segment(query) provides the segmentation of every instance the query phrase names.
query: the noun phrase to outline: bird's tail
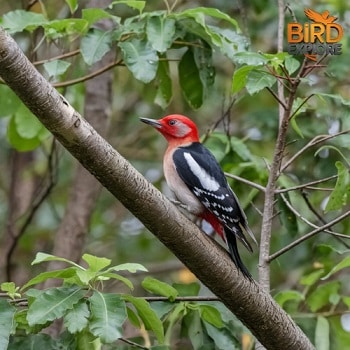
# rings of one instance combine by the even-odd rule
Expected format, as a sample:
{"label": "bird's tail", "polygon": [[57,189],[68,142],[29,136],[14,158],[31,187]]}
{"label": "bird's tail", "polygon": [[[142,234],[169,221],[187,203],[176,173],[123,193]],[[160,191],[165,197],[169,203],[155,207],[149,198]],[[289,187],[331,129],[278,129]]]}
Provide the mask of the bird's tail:
{"label": "bird's tail", "polygon": [[251,275],[250,273],[243,263],[240,257],[237,247],[237,242],[235,234],[234,235],[232,231],[230,231],[226,228],[224,229],[225,233],[226,242],[228,246],[231,258],[233,261],[238,270],[241,271],[244,276],[250,280],[253,280]]}

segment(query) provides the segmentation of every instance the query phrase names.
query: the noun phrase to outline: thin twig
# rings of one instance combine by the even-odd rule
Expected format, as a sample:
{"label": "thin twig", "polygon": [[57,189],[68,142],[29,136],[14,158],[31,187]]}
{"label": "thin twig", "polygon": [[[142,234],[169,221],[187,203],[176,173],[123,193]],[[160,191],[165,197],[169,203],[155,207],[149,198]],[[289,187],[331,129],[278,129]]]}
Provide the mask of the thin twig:
{"label": "thin twig", "polygon": [[135,347],[142,349],[149,350],[149,347],[143,346],[139,344],[129,340],[123,337],[117,339],[119,340]]}
{"label": "thin twig", "polygon": [[246,184],[252,187],[257,189],[262,192],[264,192],[266,191],[265,187],[264,187],[261,185],[248,180],[239,176],[225,172],[225,176],[236,180]]}
{"label": "thin twig", "polygon": [[[316,229],[321,227],[311,222],[300,214],[292,205],[282,193],[281,197],[284,202],[287,206],[294,214],[297,217],[302,221],[311,227]],[[342,234],[331,230],[325,229],[324,232],[336,237],[337,238],[341,238],[350,239],[349,235]],[[321,222],[325,225],[328,223],[323,220]],[[315,215],[316,215],[316,213],[310,209]],[[342,243],[347,246],[343,240]],[[317,216],[319,219],[319,216],[317,212]]]}
{"label": "thin twig", "polygon": [[350,129],[349,129],[330,135],[318,135],[311,140],[288,160],[288,161],[285,162],[281,168],[280,172],[283,173],[289,166],[292,163],[302,154],[307,150],[312,147],[318,144],[326,141],[333,138],[350,132]]}
{"label": "thin twig", "polygon": [[280,189],[276,189],[275,192],[276,194],[288,192],[297,190],[307,188],[319,190],[324,190],[321,188],[314,188],[311,186],[318,184],[329,181],[330,180],[336,179],[338,176],[339,175],[333,175],[326,178],[317,180],[307,183],[299,185],[292,187]]}
{"label": "thin twig", "polygon": [[79,54],[80,53],[80,49],[78,49],[67,53],[52,57],[49,58],[44,60],[36,61],[33,62],[33,66],[34,64],[35,66],[45,64],[45,63],[57,60],[71,57]]}
{"label": "thin twig", "polygon": [[116,66],[121,65],[123,60],[119,59],[93,72],[82,77],[62,82],[55,83],[51,84],[56,88],[64,87],[69,86],[83,82],[93,78],[99,75]]}
{"label": "thin twig", "polygon": [[325,225],[314,230],[296,240],[273,254],[269,255],[268,262],[270,262],[277,258],[281,255],[308,239],[312,237],[318,233],[324,231],[330,227],[336,224],[349,216],[350,216],[350,210],[349,210],[335,219]]}

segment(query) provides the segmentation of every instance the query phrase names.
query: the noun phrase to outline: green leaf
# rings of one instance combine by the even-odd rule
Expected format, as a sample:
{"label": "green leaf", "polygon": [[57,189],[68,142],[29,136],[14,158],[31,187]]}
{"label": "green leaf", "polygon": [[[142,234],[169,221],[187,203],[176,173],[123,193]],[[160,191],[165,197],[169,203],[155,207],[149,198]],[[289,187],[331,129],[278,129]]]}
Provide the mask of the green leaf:
{"label": "green leaf", "polygon": [[103,19],[108,18],[112,18],[118,22],[119,22],[119,18],[115,16],[112,15],[104,10],[100,8],[88,8],[82,10],[82,18],[88,22],[89,23],[89,27],[96,22]]}
{"label": "green leaf", "polygon": [[203,327],[198,310],[193,311],[189,312],[184,316],[183,320],[183,324],[185,325],[187,332],[188,337],[192,343],[193,349],[197,350],[202,349],[204,345],[206,342],[206,335],[203,329]]}
{"label": "green leaf", "polygon": [[109,272],[102,272],[97,275],[98,279],[115,279],[122,282],[132,290],[134,289],[134,287],[131,281],[128,279],[118,274]]}
{"label": "green leaf", "polygon": [[89,23],[86,20],[78,18],[70,18],[68,19],[64,19],[54,20],[47,23],[43,25],[47,39],[52,39],[54,40],[68,35],[77,35],[77,34],[81,35],[85,34],[89,27]]}
{"label": "green leaf", "polygon": [[74,304],[72,308],[67,312],[64,318],[64,324],[68,331],[73,334],[79,332],[80,332],[88,325],[88,321],[90,314],[90,312],[87,305],[85,300],[80,300],[75,304]]}
{"label": "green leaf", "polygon": [[134,0],[136,1],[130,0],[119,0],[117,1],[113,1],[111,4],[111,6],[120,4],[124,4],[133,9],[135,9],[139,11],[140,13],[141,14],[146,4],[146,1],[140,1]]}
{"label": "green leaf", "polygon": [[317,350],[329,350],[330,348],[330,328],[328,320],[324,317],[322,316],[318,316],[317,319],[315,334],[315,346]]}
{"label": "green leaf", "polygon": [[232,93],[237,93],[243,89],[246,85],[247,84],[247,80],[248,74],[255,68],[252,66],[243,66],[235,70],[232,81]]}
{"label": "green leaf", "polygon": [[80,48],[82,56],[86,64],[91,65],[101,60],[106,53],[110,51],[112,39],[112,36],[110,32],[103,31],[98,29],[93,29],[95,30],[89,32],[87,35],[82,38]]}
{"label": "green leaf", "polygon": [[188,49],[183,56],[178,66],[179,76],[179,80],[182,91],[184,96],[186,100],[193,109],[198,109],[203,103],[204,89],[198,68],[195,61],[193,51],[190,49]]}
{"label": "green leaf", "polygon": [[37,137],[41,130],[44,128],[40,121],[30,111],[22,102],[15,114],[15,118],[16,128],[18,133],[20,137],[28,139],[32,139]]}
{"label": "green leaf", "polygon": [[239,65],[246,65],[252,69],[257,68],[268,63],[268,61],[262,54],[254,52],[245,51],[243,52],[239,52],[234,55],[234,62]]}
{"label": "green leaf", "polygon": [[200,284],[196,282],[191,282],[193,283],[173,283],[172,286],[178,291],[178,295],[181,296],[198,296],[198,294],[200,290]]}
{"label": "green leaf", "polygon": [[342,261],[332,268],[332,270],[325,276],[321,278],[323,280],[327,279],[339,271],[345,268],[349,268],[350,266],[350,256],[346,256]]}
{"label": "green leaf", "polygon": [[287,291],[282,291],[277,293],[274,297],[274,298],[279,305],[283,308],[284,304],[289,301],[295,301],[299,303],[299,302],[304,300],[304,298],[303,294],[295,290],[285,290]]}
{"label": "green leaf", "polygon": [[312,272],[310,274],[303,276],[300,280],[300,284],[306,286],[311,286],[320,280],[321,276],[324,275],[324,269],[320,269]]}
{"label": "green leaf", "polygon": [[135,312],[131,308],[127,306],[127,308],[126,306],[128,320],[132,323],[131,324],[138,328],[141,328],[141,324],[139,318]]}
{"label": "green leaf", "polygon": [[319,286],[307,297],[306,301],[310,308],[312,312],[315,312],[325,306],[330,304],[330,296],[333,294],[338,294],[338,292],[340,288],[340,281],[333,281]]}
{"label": "green leaf", "polygon": [[247,77],[246,89],[249,94],[252,95],[258,92],[267,87],[270,88],[276,83],[277,79],[273,75],[261,70],[260,70],[255,69],[250,71]]}
{"label": "green leaf", "polygon": [[154,102],[164,109],[168,106],[172,98],[172,81],[170,75],[169,65],[169,61],[159,61],[158,68],[156,76],[157,91]]}
{"label": "green leaf", "polygon": [[10,118],[7,129],[7,137],[9,142],[16,150],[21,151],[28,151],[33,150],[38,147],[41,143],[41,139],[38,137],[29,138],[25,138],[20,135],[17,130],[17,124],[16,126],[15,116],[14,116]]}
{"label": "green leaf", "polygon": [[34,260],[31,264],[32,265],[38,264],[44,262],[53,261],[57,261],[66,262],[67,264],[75,266],[81,269],[85,269],[74,262],[70,260],[63,258],[58,257],[50,254],[39,252],[38,252]]}
{"label": "green leaf", "polygon": [[162,344],[164,343],[164,330],[163,325],[161,321],[158,317],[154,310],[152,309],[147,301],[141,298],[137,298],[130,295],[123,295],[123,299],[131,303],[135,308],[138,314],[145,326],[146,330],[152,330],[156,336],[159,343]]}
{"label": "green leaf", "polygon": [[[235,337],[235,333],[232,331],[231,326],[227,327],[219,328],[219,329],[210,324],[211,323],[204,322],[204,325],[208,335],[215,343],[215,349],[220,350],[235,349],[240,349],[241,347],[241,341],[240,341]],[[210,347],[214,349],[214,346]]]}
{"label": "green leaf", "polygon": [[199,72],[199,76],[203,86],[203,94],[204,94],[203,98],[205,98],[207,94],[208,88],[214,84],[215,78],[215,69],[212,63],[212,51],[204,42],[202,47],[192,47],[195,62]]}
{"label": "green leaf", "polygon": [[131,273],[136,273],[137,271],[141,271],[145,272],[149,271],[142,265],[137,263],[125,263],[123,264],[117,265],[110,268],[106,271],[127,271]]}
{"label": "green leaf", "polygon": [[117,45],[122,49],[123,57],[124,61],[128,68],[133,74],[135,78],[145,83],[148,83],[155,78],[157,71],[159,58],[156,52],[148,41],[136,39],[135,38],[129,41],[121,42]]}
{"label": "green leaf", "polygon": [[253,160],[253,157],[249,149],[246,144],[243,140],[236,137],[231,137],[230,139],[230,143],[234,152],[244,161],[248,161]]}
{"label": "green leaf", "polygon": [[103,257],[98,257],[88,254],[84,254],[82,257],[83,260],[88,264],[89,270],[96,272],[100,271],[111,264],[111,260]]}
{"label": "green leaf", "polygon": [[191,17],[195,19],[196,21],[202,25],[205,25],[205,15],[214,18],[221,20],[227,21],[229,23],[237,30],[239,30],[239,28],[236,20],[235,20],[227,14],[215,8],[199,7],[194,8],[188,9],[176,15],[183,18],[187,17]]}
{"label": "green leaf", "polygon": [[15,114],[22,102],[21,101],[13,91],[7,86],[3,84],[0,84],[0,103],[1,107],[0,112],[0,117],[6,116],[10,116]]}
{"label": "green leaf", "polygon": [[177,290],[168,284],[166,283],[150,277],[146,277],[142,282],[142,287],[146,290],[153,294],[159,295],[167,297],[170,301],[174,301],[178,294]]}
{"label": "green leaf", "polygon": [[287,56],[284,62],[285,67],[289,75],[292,75],[300,66],[300,62],[292,56]]}
{"label": "green leaf", "polygon": [[164,53],[171,46],[174,39],[176,27],[175,29],[175,20],[167,17],[159,16],[151,16],[148,20],[146,29],[148,40],[151,44],[154,50],[159,51],[157,52]]}
{"label": "green leaf", "polygon": [[55,61],[50,61],[43,64],[45,70],[49,76],[49,78],[54,77],[56,77],[65,73],[70,66],[72,64],[68,62],[63,60],[53,60]]}
{"label": "green leaf", "polygon": [[77,10],[78,6],[78,0],[65,0],[70,9],[70,11],[72,14]]}
{"label": "green leaf", "polygon": [[21,297],[20,293],[18,293],[19,287],[16,286],[14,282],[3,282],[2,284],[1,282],[0,289],[4,292],[6,292],[9,297],[13,299]]}
{"label": "green leaf", "polygon": [[3,349],[7,349],[9,343],[9,339],[10,335],[13,331],[15,326],[14,323],[14,318],[16,310],[7,300],[1,299],[0,300],[0,348]]}
{"label": "green leaf", "polygon": [[83,298],[86,292],[80,288],[74,287],[59,287],[46,290],[37,296],[33,303],[30,304],[27,315],[27,319],[30,326],[33,326],[37,324],[45,324],[50,321],[63,317],[67,310],[72,309],[73,305]]}
{"label": "green leaf", "polygon": [[49,271],[41,273],[28,281],[20,290],[24,290],[29,287],[33,285],[41,283],[49,279],[67,279],[72,277],[77,274],[76,273],[76,268],[71,267],[69,268],[64,269]]}
{"label": "green leaf", "polygon": [[127,317],[125,303],[121,296],[116,294],[106,294],[95,290],[91,297],[88,299],[90,303],[91,317],[89,325],[89,329],[93,335],[100,337],[103,343],[111,343],[115,341],[123,335],[123,331],[122,326]]}
{"label": "green leaf", "polygon": [[11,11],[4,14],[2,18],[3,19],[2,23],[2,27],[7,30],[11,34],[12,34],[26,30],[30,32],[34,31],[38,27],[48,23],[48,20],[41,14],[29,11],[21,10],[14,10],[16,11]]}
{"label": "green leaf", "polygon": [[335,164],[338,170],[338,176],[335,187],[331,193],[324,212],[329,212],[329,211],[341,209],[348,201],[350,197],[350,175],[349,170],[342,162],[338,161]]}
{"label": "green leaf", "polygon": [[222,320],[220,312],[213,306],[205,304],[200,304],[199,307],[201,318],[205,321],[209,323],[217,328],[219,328],[223,327],[223,320]]}

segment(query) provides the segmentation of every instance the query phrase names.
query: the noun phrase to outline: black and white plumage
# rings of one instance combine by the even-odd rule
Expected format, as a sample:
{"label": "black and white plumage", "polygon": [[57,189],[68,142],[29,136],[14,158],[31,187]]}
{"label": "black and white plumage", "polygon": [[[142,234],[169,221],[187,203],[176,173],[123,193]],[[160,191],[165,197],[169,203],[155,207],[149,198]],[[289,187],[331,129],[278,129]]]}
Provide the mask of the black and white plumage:
{"label": "black and white plumage", "polygon": [[[177,147],[172,156],[176,171],[182,180],[190,190],[207,210],[219,221],[222,226],[223,230],[219,233],[226,242],[229,248],[233,260],[238,268],[240,268],[245,275],[250,275],[240,258],[237,248],[236,237],[240,240],[249,251],[253,251],[251,246],[245,237],[242,228],[249,234],[256,243],[255,238],[248,225],[246,216],[240,206],[236,196],[228,184],[225,176],[218,163],[212,153],[199,142],[194,142],[187,146],[183,146]],[[209,216],[204,216],[213,226]],[[175,194],[179,191],[174,190]]]}

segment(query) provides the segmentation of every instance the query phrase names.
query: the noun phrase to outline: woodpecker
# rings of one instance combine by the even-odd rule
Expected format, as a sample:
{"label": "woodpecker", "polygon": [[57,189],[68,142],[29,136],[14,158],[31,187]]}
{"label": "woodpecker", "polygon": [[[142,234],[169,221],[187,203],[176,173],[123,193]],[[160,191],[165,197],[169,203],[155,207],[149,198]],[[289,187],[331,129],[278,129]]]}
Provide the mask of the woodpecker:
{"label": "woodpecker", "polygon": [[237,197],[230,187],[223,172],[214,156],[200,141],[197,126],[192,120],[182,115],[173,114],[158,120],[146,118],[140,118],[141,121],[152,126],[162,134],[168,142],[168,146],[164,155],[163,165],[164,175],[168,185],[178,201],[192,214],[207,221],[220,236],[228,247],[231,258],[236,266],[248,279],[252,279],[251,275],[243,263],[238,252],[236,238],[238,238],[249,251],[254,251],[243,233],[243,229],[250,235],[253,241],[257,244],[255,237],[248,225],[247,218],[238,201]]}

